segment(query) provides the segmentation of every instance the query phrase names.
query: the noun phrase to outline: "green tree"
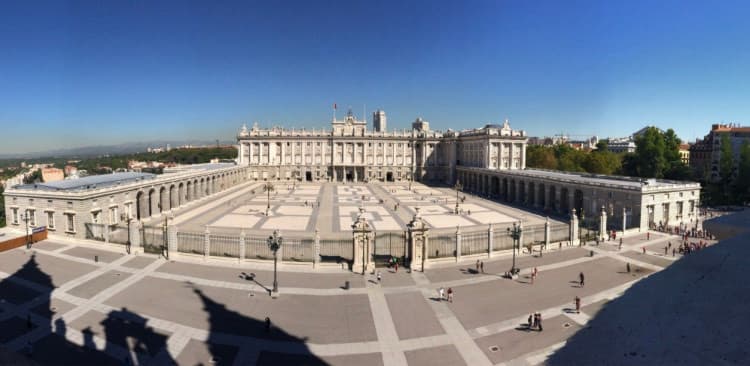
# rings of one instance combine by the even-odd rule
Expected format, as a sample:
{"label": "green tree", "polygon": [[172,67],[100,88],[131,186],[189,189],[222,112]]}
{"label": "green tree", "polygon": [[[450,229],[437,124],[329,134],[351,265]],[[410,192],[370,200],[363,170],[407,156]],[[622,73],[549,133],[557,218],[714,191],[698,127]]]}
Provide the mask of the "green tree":
{"label": "green tree", "polygon": [[665,157],[666,144],[663,136],[656,127],[648,127],[642,136],[636,137],[636,148],[634,161],[638,176],[646,178],[663,178],[665,169],[667,168],[667,163]]}
{"label": "green tree", "polygon": [[733,181],[734,161],[734,155],[730,139],[728,134],[722,134],[720,139],[721,143],[720,148],[720,158],[719,171],[721,178],[721,185],[723,190],[725,201],[729,201],[729,197]]}
{"label": "green tree", "polygon": [[737,173],[737,177],[735,187],[736,197],[739,203],[747,202],[750,198],[750,143],[744,140],[740,148],[740,149]]}
{"label": "green tree", "polygon": [[526,165],[531,168],[550,169],[556,169],[558,165],[555,155],[551,148],[538,145],[527,145],[526,156]]}
{"label": "green tree", "polygon": [[596,145],[596,150],[595,150],[597,153],[608,152],[608,141],[606,140],[599,140]]}

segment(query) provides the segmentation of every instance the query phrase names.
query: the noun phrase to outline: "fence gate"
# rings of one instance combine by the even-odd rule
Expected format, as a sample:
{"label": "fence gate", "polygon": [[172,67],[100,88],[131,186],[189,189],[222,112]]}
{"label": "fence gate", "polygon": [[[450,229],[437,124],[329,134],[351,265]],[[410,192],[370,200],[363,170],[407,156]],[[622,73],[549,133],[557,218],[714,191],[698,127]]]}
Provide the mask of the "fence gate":
{"label": "fence gate", "polygon": [[164,250],[166,249],[166,231],[164,227],[160,226],[148,227],[150,226],[143,226],[141,230],[142,245],[145,253],[160,254],[164,254]]}
{"label": "fence gate", "polygon": [[322,262],[333,262],[338,263],[345,262],[350,263],[353,259],[353,239],[349,236],[348,238],[328,239],[320,239],[320,258]]}
{"label": "fence gate", "polygon": [[373,255],[373,260],[376,266],[387,266],[389,261],[392,257],[396,257],[403,266],[408,262],[407,258],[406,232],[384,232],[382,233],[376,233],[374,242]]}

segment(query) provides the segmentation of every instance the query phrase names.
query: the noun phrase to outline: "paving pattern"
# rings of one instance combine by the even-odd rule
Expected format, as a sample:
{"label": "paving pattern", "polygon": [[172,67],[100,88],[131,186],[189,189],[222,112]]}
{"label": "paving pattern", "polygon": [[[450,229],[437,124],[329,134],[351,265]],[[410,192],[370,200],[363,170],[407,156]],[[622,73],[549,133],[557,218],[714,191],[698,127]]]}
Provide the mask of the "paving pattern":
{"label": "paving pattern", "polygon": [[455,192],[447,188],[435,188],[416,183],[411,185],[396,183],[379,185],[373,184],[348,184],[320,183],[276,184],[270,195],[263,190],[261,182],[222,195],[209,204],[190,208],[177,213],[174,223],[183,231],[201,232],[208,228],[213,232],[221,231],[255,233],[266,232],[278,229],[298,235],[309,234],[318,229],[323,236],[349,233],[353,222],[359,214],[360,207],[364,207],[368,219],[377,231],[404,231],[418,208],[431,229],[447,229],[481,227],[486,228],[488,224],[500,224],[520,221],[533,224],[540,224],[545,220],[541,216],[468,194],[460,193],[460,214],[455,213],[456,197]]}
{"label": "paving pattern", "polygon": [[[584,248],[561,246],[541,256],[522,254],[516,262],[523,269],[519,278],[511,281],[500,276],[510,265],[509,255],[483,259],[485,273],[474,272],[474,259],[429,269],[423,274],[379,267],[383,280],[334,269],[307,270],[282,265],[279,275],[282,296],[274,300],[268,295],[274,273],[247,263],[242,265],[182,258],[172,262],[157,257],[127,255],[111,245],[49,240],[37,244],[30,250],[20,248],[0,254],[0,341],[7,348],[28,356],[42,364],[138,364],[166,364],[275,365],[279,364],[452,365],[539,364],[616,297],[643,278],[680,259],[654,252],[642,253],[642,246],[660,247],[677,238],[653,233],[648,241],[640,234],[623,239],[623,247],[610,242]],[[545,331],[529,330],[526,319],[531,312],[541,312]],[[453,289],[454,302],[438,299],[437,288]],[[582,313],[574,312],[573,300],[578,295],[583,301]],[[532,285],[529,273],[535,267],[540,274]],[[579,272],[587,274],[584,287],[578,283]],[[362,190],[348,190],[351,197],[362,196]]]}

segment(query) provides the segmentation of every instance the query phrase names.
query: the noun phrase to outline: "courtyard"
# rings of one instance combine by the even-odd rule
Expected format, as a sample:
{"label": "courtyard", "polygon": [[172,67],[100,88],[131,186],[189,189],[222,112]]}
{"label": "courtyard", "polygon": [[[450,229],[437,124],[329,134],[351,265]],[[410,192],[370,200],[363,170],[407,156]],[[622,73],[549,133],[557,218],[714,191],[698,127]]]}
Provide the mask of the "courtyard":
{"label": "courtyard", "polygon": [[[540,364],[602,309],[639,280],[670,265],[681,256],[664,255],[660,248],[678,237],[653,232],[649,241],[643,233],[624,237],[622,250],[614,241],[586,247],[555,245],[542,255],[521,254],[516,260],[522,274],[511,281],[500,276],[512,265],[510,253],[442,264],[421,273],[380,267],[381,281],[372,273],[363,276],[338,268],[311,269],[282,264],[279,274],[281,294],[276,300],[268,295],[274,272],[267,263],[229,262],[187,256],[169,260],[151,254],[129,255],[119,246],[95,242],[50,239],[34,244],[31,249],[17,248],[0,254],[0,320],[3,346],[42,364],[104,365],[108,364],[255,365],[303,364],[364,365],[453,365]],[[355,188],[323,185],[317,192],[319,199],[328,188],[339,204],[330,206],[338,209],[354,204],[365,195],[365,206],[375,197],[401,197],[398,192],[370,192]],[[545,331],[528,330],[526,318],[533,312],[541,312]],[[288,195],[285,202],[313,201],[316,190],[305,188],[306,194]],[[438,288],[453,289],[452,303],[438,298]],[[278,199],[275,209],[287,212],[293,206]],[[581,313],[572,310],[575,296],[582,298]],[[586,275],[585,287],[578,284],[579,272]],[[532,284],[530,272],[535,267],[540,273]],[[404,193],[404,206],[417,195]],[[484,272],[476,270],[476,260],[482,260]]]}

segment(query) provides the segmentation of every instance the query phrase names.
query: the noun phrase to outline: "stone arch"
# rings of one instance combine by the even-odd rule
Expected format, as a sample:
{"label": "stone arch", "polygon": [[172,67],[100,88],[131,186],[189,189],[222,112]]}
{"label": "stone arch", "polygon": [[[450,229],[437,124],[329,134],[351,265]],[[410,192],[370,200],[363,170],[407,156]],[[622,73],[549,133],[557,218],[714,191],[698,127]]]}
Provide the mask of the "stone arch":
{"label": "stone arch", "polygon": [[549,188],[548,203],[548,208],[553,212],[557,210],[556,199],[556,195],[557,191],[556,186],[552,185],[551,184]]}
{"label": "stone arch", "polygon": [[168,205],[169,207],[169,202],[168,198],[169,198],[167,189],[165,186],[161,186],[159,192],[159,211],[157,212],[161,213],[169,210]]}
{"label": "stone arch", "polygon": [[491,179],[491,194],[494,198],[495,197],[499,196],[500,192],[500,181],[498,177],[496,176],[492,176]]}
{"label": "stone arch", "polygon": [[146,216],[150,217],[154,215],[158,210],[158,199],[156,191],[153,187],[149,190],[148,197],[148,215]]}
{"label": "stone arch", "polygon": [[177,203],[178,207],[181,206],[185,203],[186,199],[186,193],[185,186],[183,182],[180,182],[178,186],[178,201]]}
{"label": "stone arch", "polygon": [[564,214],[566,214],[569,210],[570,212],[569,197],[569,191],[567,187],[563,187],[561,188],[560,199],[560,212]]}
{"label": "stone arch", "polygon": [[171,184],[169,190],[169,204],[170,210],[177,207],[179,199],[179,195],[177,191],[177,187],[175,184]]}
{"label": "stone arch", "polygon": [[544,184],[539,182],[538,187],[538,205],[543,208],[546,208],[547,197],[546,196],[546,188]]}
{"label": "stone arch", "polygon": [[530,181],[527,188],[528,192],[528,203],[532,206],[537,206],[536,197],[535,183],[532,181]]}
{"label": "stone arch", "polygon": [[502,196],[503,200],[507,202],[509,199],[509,191],[508,180],[507,178],[503,178],[502,183]]}
{"label": "stone arch", "polygon": [[136,192],[136,219],[139,220],[148,216],[148,201],[145,194],[141,191]]}

